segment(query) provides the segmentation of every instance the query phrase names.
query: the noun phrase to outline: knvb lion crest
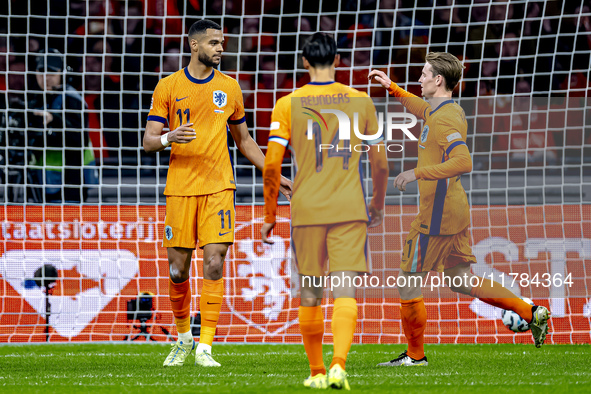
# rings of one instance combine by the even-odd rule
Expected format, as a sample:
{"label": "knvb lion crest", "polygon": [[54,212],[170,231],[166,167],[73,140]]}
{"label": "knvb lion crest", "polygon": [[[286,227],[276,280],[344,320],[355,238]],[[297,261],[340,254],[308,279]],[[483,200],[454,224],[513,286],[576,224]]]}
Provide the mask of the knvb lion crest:
{"label": "knvb lion crest", "polygon": [[213,92],[213,103],[219,108],[221,108],[227,105],[227,94],[221,90],[217,90]]}
{"label": "knvb lion crest", "polygon": [[427,140],[429,131],[429,127],[430,126],[426,125],[423,130],[420,137],[420,141],[421,143],[425,143]]}
{"label": "knvb lion crest", "polygon": [[[53,330],[62,337],[69,338],[76,337],[101,313],[106,306],[119,296],[124,287],[139,273],[139,259],[132,252],[125,250],[58,250],[46,250],[6,250],[0,257],[0,275],[42,318],[46,319]],[[48,297],[45,289],[35,281],[37,271],[44,266],[54,267],[57,276],[52,282],[52,291]],[[51,315],[46,314],[46,298],[51,308]]]}
{"label": "knvb lion crest", "polygon": [[[276,228],[272,237],[273,245],[264,244],[254,234],[260,234],[261,219],[237,226],[236,235],[236,240],[232,250],[231,264],[227,264],[226,269],[233,272],[226,272],[226,277],[234,278],[234,283],[226,280],[226,293],[230,296],[224,297],[231,312],[250,326],[255,328],[265,334],[274,335],[282,332],[292,325],[297,323],[297,319],[289,321],[286,310],[290,307],[290,270],[291,258],[289,240],[277,235],[281,232]],[[289,219],[277,218],[278,226],[285,225],[286,233],[289,234]]]}

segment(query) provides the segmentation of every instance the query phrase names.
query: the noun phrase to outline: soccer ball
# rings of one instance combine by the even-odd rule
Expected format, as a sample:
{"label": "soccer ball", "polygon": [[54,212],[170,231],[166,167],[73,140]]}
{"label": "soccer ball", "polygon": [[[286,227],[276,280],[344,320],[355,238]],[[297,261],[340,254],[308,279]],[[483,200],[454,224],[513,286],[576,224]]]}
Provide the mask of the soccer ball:
{"label": "soccer ball", "polygon": [[[505,326],[510,330],[514,332],[524,332],[530,329],[528,322],[522,318],[516,313],[510,310],[502,310],[502,320]],[[533,301],[528,298],[522,297],[524,301],[533,306],[534,305]]]}

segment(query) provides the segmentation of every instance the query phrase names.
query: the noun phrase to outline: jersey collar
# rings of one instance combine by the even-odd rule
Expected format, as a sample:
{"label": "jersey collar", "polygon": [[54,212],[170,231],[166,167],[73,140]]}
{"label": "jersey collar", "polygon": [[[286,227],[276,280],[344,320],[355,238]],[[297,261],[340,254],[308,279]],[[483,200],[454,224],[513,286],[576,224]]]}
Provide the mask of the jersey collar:
{"label": "jersey collar", "polygon": [[441,103],[433,110],[429,113],[429,117],[430,116],[443,106],[447,104],[452,104],[455,102],[451,99],[441,102]]}
{"label": "jersey collar", "polygon": [[308,85],[328,85],[336,82],[334,81],[327,81],[325,82],[309,82]]}
{"label": "jersey collar", "polygon": [[191,76],[188,70],[188,67],[185,67],[184,70],[186,76],[191,82],[199,84],[204,84],[212,80],[214,76],[215,72],[215,70],[212,70],[212,73],[207,78],[203,79],[198,79]]}

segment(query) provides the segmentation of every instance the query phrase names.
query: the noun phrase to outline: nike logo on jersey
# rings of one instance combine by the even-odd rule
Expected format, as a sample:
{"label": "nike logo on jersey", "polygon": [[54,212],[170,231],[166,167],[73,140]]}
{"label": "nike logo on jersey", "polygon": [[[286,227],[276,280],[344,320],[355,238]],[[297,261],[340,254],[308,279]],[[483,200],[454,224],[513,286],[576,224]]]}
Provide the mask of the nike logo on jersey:
{"label": "nike logo on jersey", "polygon": [[228,234],[232,232],[233,231],[229,231],[224,233],[219,232],[219,236],[223,236]]}
{"label": "nike logo on jersey", "polygon": [[176,102],[182,101],[183,100],[189,97],[190,96],[188,96],[184,97],[179,99],[180,98],[176,98]]}
{"label": "nike logo on jersey", "polygon": [[210,305],[218,305],[221,303],[213,303],[208,301],[207,304]]}

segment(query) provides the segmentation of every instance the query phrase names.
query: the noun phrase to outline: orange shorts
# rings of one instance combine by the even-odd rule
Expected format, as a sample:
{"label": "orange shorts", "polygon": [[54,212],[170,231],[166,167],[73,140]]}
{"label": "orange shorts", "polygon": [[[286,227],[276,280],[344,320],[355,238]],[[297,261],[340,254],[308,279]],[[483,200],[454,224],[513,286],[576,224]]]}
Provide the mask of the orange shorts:
{"label": "orange shorts", "polygon": [[327,273],[341,271],[369,272],[368,240],[367,235],[367,221],[354,221],[327,225],[297,226],[292,228],[292,244],[293,256],[300,275],[323,276]]}
{"label": "orange shorts", "polygon": [[451,268],[462,262],[472,263],[476,263],[476,259],[472,252],[470,245],[470,234],[467,227],[458,234],[433,236],[423,234],[412,228],[407,237],[403,252],[401,267],[402,271],[411,273],[432,271],[443,272],[444,269]]}
{"label": "orange shorts", "polygon": [[183,197],[179,196],[167,196],[165,224],[163,244],[164,247],[178,247],[195,249],[197,245],[201,248],[210,243],[234,243],[235,214],[234,197],[234,190],[224,190],[220,192],[208,195]]}

